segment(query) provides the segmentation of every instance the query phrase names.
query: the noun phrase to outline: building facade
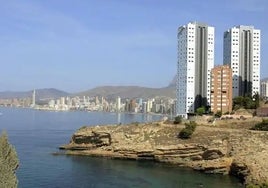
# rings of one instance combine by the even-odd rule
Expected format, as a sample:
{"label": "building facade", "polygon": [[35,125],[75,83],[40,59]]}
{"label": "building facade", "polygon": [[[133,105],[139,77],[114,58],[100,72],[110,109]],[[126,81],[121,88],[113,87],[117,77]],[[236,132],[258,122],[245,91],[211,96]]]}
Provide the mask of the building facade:
{"label": "building facade", "polygon": [[268,99],[268,79],[266,80],[261,81],[261,94],[260,92],[261,97],[265,98],[263,99]]}
{"label": "building facade", "polygon": [[214,65],[214,27],[211,27],[206,24],[195,22],[191,22],[178,28],[178,51],[177,74],[177,86],[176,90],[177,100],[176,114],[181,116],[187,118],[188,114],[195,113],[196,109],[200,107],[209,105],[210,101],[210,72]]}
{"label": "building facade", "polygon": [[32,93],[32,105],[31,103],[32,107],[35,107],[36,103],[36,90],[34,89]]}
{"label": "building facade", "polygon": [[260,93],[260,50],[261,34],[260,30],[256,29],[252,26],[240,26],[234,27],[224,32],[224,47],[223,52],[224,56],[223,58],[224,64],[228,64],[232,68],[233,74],[233,97],[240,96],[244,96],[248,95],[252,96],[257,93],[261,94]]}
{"label": "building facade", "polygon": [[211,71],[211,112],[216,113],[217,111],[221,111],[222,113],[231,112],[232,110],[232,70],[228,65],[224,65],[222,66],[218,66],[214,67]]}
{"label": "building facade", "polygon": [[121,111],[121,98],[118,96],[116,100],[116,111],[119,112]]}

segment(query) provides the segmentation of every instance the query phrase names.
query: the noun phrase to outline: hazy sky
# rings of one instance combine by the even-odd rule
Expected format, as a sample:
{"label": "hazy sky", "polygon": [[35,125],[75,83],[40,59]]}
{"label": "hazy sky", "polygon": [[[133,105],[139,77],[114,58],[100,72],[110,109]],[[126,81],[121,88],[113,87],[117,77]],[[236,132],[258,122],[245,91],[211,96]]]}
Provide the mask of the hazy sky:
{"label": "hazy sky", "polygon": [[177,51],[177,28],[191,21],[200,21],[215,27],[216,36],[215,41],[215,64],[222,64],[223,48],[223,31],[237,25],[252,25],[256,28],[261,30],[262,37],[261,42],[261,77],[268,77],[268,0],[224,0],[220,1],[210,0],[189,0],[185,1],[175,0],[15,0],[0,0],[0,91],[13,90],[11,91],[29,90],[36,88],[56,88],[70,92],[80,91],[103,85],[135,85],[151,87],[162,87],[168,85],[176,73]]}

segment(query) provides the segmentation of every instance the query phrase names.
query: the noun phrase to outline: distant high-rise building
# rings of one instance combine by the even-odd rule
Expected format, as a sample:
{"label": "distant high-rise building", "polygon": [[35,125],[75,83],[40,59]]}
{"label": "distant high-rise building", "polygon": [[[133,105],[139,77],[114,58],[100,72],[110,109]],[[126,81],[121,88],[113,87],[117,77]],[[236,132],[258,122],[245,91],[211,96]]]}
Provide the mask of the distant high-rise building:
{"label": "distant high-rise building", "polygon": [[65,97],[60,97],[60,105],[65,105]]}
{"label": "distant high-rise building", "polygon": [[225,66],[217,66],[212,69],[211,72],[211,111],[215,113],[220,110],[222,113],[231,112],[232,110],[232,69],[227,65],[223,65]]}
{"label": "distant high-rise building", "polygon": [[195,22],[191,22],[178,28],[178,52],[177,75],[177,86],[176,90],[177,100],[176,114],[186,118],[188,117],[187,114],[195,112],[198,107],[205,106],[209,105],[210,101],[210,72],[214,65],[214,27],[209,26],[206,24]]}
{"label": "distant high-rise building", "polygon": [[36,104],[36,93],[35,88],[32,93],[32,106],[33,108]]}
{"label": "distant high-rise building", "polygon": [[130,102],[129,106],[130,105],[129,109],[130,107],[130,112],[135,112],[136,105],[136,101],[133,99],[131,99]]}
{"label": "distant high-rise building", "polygon": [[141,106],[142,106],[143,102],[143,99],[141,98],[140,97],[138,105]]}
{"label": "distant high-rise building", "polygon": [[119,97],[117,97],[116,102],[116,111],[119,112],[121,111],[121,98]]}
{"label": "distant high-rise building", "polygon": [[103,106],[105,102],[106,104],[106,101],[104,97],[102,95],[101,99],[101,103]]}
{"label": "distant high-rise building", "polygon": [[100,101],[99,103],[99,100],[97,95],[95,98],[95,104],[98,105],[99,105]]}
{"label": "distant high-rise building", "polygon": [[153,100],[151,99],[150,98],[147,102],[147,107],[146,111],[149,112],[151,112],[153,103]]}
{"label": "distant high-rise building", "polygon": [[143,113],[147,113],[147,102],[143,102],[142,107],[142,111]]}
{"label": "distant high-rise building", "polygon": [[260,92],[261,97],[266,98],[264,99],[268,99],[268,79],[266,80],[261,81],[261,94]]}
{"label": "distant high-rise building", "polygon": [[128,99],[126,99],[125,104],[125,110],[126,112],[130,112],[130,100]]}
{"label": "distant high-rise building", "polygon": [[234,27],[224,32],[224,47],[223,52],[224,56],[223,61],[224,64],[228,64],[232,68],[233,74],[233,97],[250,95],[252,96],[257,93],[260,93],[260,50],[261,34],[260,30],[256,29],[252,26],[244,26],[240,26]]}

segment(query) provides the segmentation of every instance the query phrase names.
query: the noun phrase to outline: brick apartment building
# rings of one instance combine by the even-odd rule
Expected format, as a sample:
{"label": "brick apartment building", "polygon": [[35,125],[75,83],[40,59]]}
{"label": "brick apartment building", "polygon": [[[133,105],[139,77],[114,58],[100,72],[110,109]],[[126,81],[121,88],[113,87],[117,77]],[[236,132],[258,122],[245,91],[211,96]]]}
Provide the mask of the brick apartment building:
{"label": "brick apartment building", "polygon": [[218,66],[214,67],[211,71],[211,111],[215,113],[220,110],[222,113],[231,112],[232,110],[232,70],[228,65],[224,65],[222,66]]}

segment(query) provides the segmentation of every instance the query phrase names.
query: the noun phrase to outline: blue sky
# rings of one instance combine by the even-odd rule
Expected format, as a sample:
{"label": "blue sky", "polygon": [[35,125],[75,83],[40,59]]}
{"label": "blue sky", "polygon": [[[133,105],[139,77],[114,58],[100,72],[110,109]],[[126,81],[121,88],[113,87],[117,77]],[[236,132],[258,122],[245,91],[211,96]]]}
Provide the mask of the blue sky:
{"label": "blue sky", "polygon": [[268,14],[268,0],[226,0],[222,1],[208,0],[189,0],[185,1],[175,0],[16,0],[0,0],[0,63],[1,67],[0,82],[0,91],[12,90],[13,91],[30,90],[34,88],[56,88],[70,92],[80,91],[103,85],[136,85],[150,87],[163,87],[169,84],[176,72],[177,52],[177,28],[191,21],[200,21],[215,27],[215,48],[215,64],[222,64],[223,46],[223,31],[237,25],[252,25],[256,28],[261,30],[262,37],[261,44],[261,77],[268,77],[268,26],[267,22]]}

